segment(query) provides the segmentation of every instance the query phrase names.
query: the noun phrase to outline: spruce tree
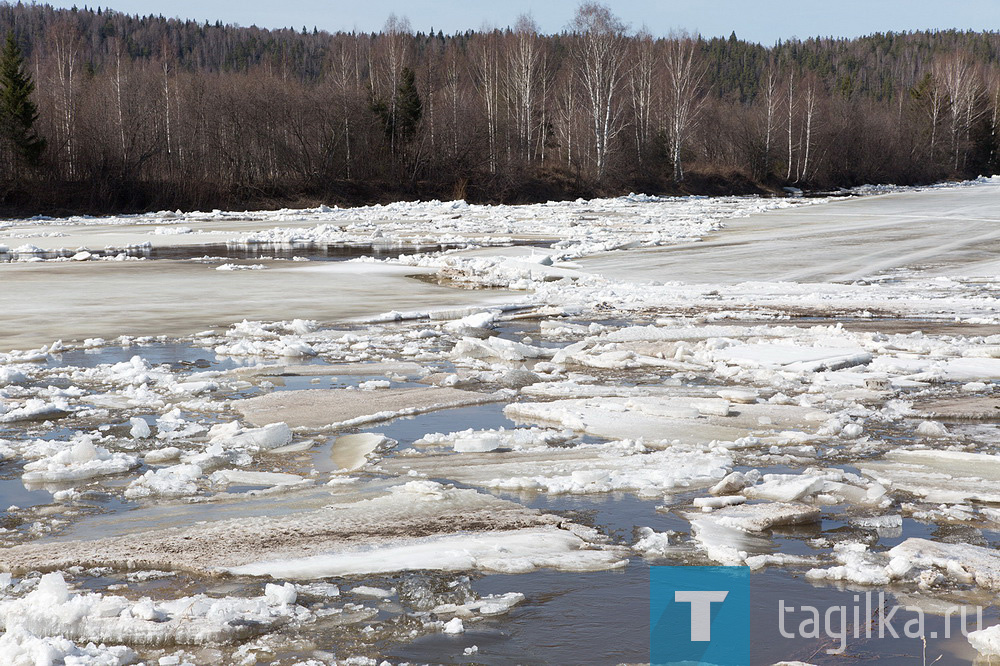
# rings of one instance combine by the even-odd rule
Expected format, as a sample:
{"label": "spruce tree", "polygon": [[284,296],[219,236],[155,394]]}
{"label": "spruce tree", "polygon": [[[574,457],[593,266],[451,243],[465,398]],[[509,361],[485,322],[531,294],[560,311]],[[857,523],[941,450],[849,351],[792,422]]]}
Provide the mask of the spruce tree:
{"label": "spruce tree", "polygon": [[37,107],[30,97],[36,86],[25,70],[23,56],[12,31],[7,34],[6,42],[0,57],[0,134],[15,157],[15,163],[21,166],[36,166],[46,145],[45,139],[39,137],[34,128],[34,124],[38,117]]}
{"label": "spruce tree", "polygon": [[422,115],[422,103],[415,84],[415,72],[407,67],[403,67],[401,74],[401,81],[398,88],[397,117],[396,121],[398,134],[405,142],[413,138]]}
{"label": "spruce tree", "polygon": [[404,144],[409,142],[415,134],[422,116],[422,102],[417,91],[414,71],[407,67],[403,67],[400,74],[400,82],[396,88],[394,105],[382,99],[373,99],[370,108],[383,124],[386,136],[395,150],[396,144]]}

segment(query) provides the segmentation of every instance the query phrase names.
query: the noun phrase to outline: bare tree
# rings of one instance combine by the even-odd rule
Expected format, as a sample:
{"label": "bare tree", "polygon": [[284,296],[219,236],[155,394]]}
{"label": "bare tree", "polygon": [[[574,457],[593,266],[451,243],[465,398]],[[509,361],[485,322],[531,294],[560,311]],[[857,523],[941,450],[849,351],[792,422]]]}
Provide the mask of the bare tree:
{"label": "bare tree", "polygon": [[490,173],[496,173],[498,165],[498,145],[500,94],[501,90],[499,36],[495,29],[485,32],[478,37],[474,50],[476,82],[485,114],[489,151],[488,162]]}
{"label": "bare tree", "polygon": [[1000,69],[993,67],[987,75],[986,80],[987,95],[990,101],[990,126],[991,148],[990,161],[994,163],[997,161],[1000,139]]}
{"label": "bare tree", "polygon": [[58,146],[65,150],[64,166],[66,175],[71,179],[77,176],[76,159],[76,147],[77,97],[78,77],[77,66],[80,48],[80,36],[76,28],[67,21],[60,21],[52,27],[49,39],[54,59],[55,74],[53,82],[58,91],[56,97],[56,115],[58,119],[57,126],[59,134]]}
{"label": "bare tree", "polygon": [[530,15],[520,15],[516,21],[511,47],[508,51],[506,74],[506,82],[507,94],[513,117],[515,134],[517,139],[518,157],[526,162],[530,162],[534,156],[535,143],[534,139],[537,127],[536,112],[542,75],[540,50],[537,25]]}
{"label": "bare tree", "polygon": [[683,180],[682,151],[683,145],[688,133],[697,121],[702,105],[702,100],[699,95],[699,88],[704,75],[704,69],[697,65],[695,56],[696,46],[695,40],[688,36],[679,36],[668,41],[664,56],[667,76],[667,97],[669,113],[669,131],[670,151],[673,168],[673,177],[676,183]]}
{"label": "bare tree", "polygon": [[787,98],[787,164],[786,181],[791,179],[793,167],[793,123],[795,106],[794,89],[794,74],[790,69],[788,77],[788,83],[786,92]]}
{"label": "bare tree", "polygon": [[123,55],[123,47],[119,38],[115,38],[112,43],[113,63],[113,72],[111,81],[114,97],[114,101],[120,142],[119,143],[122,165],[127,164],[129,158],[124,115],[124,104],[123,99],[124,89],[128,82],[124,72]]}
{"label": "bare tree", "polygon": [[802,129],[804,138],[802,142],[804,146],[800,169],[797,175],[796,181],[808,180],[811,152],[813,141],[814,123],[817,107],[817,84],[814,78],[810,78],[805,85],[804,108],[805,119]]}
{"label": "bare tree", "polygon": [[405,60],[412,30],[408,19],[391,13],[384,26],[380,41],[382,42],[382,57],[378,65],[372,64],[371,71],[379,73],[371,77],[372,97],[381,100],[385,103],[390,126],[388,131],[390,143],[390,151],[394,156],[397,150],[398,134],[396,123],[400,78]]}
{"label": "bare tree", "polygon": [[574,52],[577,76],[581,84],[593,134],[595,171],[598,179],[604,178],[613,139],[621,130],[623,125],[619,91],[626,72],[627,45],[624,24],[604,5],[593,2],[586,2],[580,6],[570,27],[576,37]]}
{"label": "bare tree", "polygon": [[644,28],[636,36],[633,42],[632,65],[629,74],[629,88],[633,113],[633,123],[635,134],[637,161],[641,164],[651,140],[652,128],[652,116],[654,85],[654,75],[657,68],[657,50],[651,34]]}
{"label": "bare tree", "polygon": [[963,145],[967,146],[972,126],[980,112],[977,104],[982,91],[975,70],[967,56],[961,52],[956,52],[934,61],[934,76],[940,83],[947,98],[947,104],[953,160],[953,165],[956,171],[967,156],[967,149],[963,151]]}
{"label": "bare tree", "polygon": [[763,174],[770,173],[772,140],[776,129],[776,117],[780,101],[777,93],[778,83],[778,77],[774,67],[769,67],[762,83],[762,95],[764,110],[764,132],[765,136],[763,156]]}

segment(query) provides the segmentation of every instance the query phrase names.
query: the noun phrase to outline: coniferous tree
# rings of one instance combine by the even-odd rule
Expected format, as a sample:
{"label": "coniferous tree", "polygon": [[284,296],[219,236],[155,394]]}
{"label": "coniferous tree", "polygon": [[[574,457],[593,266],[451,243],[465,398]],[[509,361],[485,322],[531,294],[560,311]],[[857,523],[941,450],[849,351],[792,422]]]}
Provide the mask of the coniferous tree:
{"label": "coniferous tree", "polygon": [[415,82],[415,72],[408,67],[404,67],[401,76],[401,80],[398,91],[398,117],[396,122],[398,135],[404,142],[412,139],[415,134],[422,115],[422,103]]}
{"label": "coniferous tree", "polygon": [[37,108],[31,97],[36,85],[25,71],[23,56],[11,30],[7,35],[6,42],[0,57],[0,133],[14,157],[17,166],[36,166],[46,145],[45,139],[38,136],[33,126],[38,117]]}
{"label": "coniferous tree", "polygon": [[422,103],[416,87],[414,71],[407,67],[403,67],[400,74],[400,82],[397,88],[394,108],[383,99],[373,100],[371,106],[372,110],[382,123],[387,137],[393,147],[408,142],[415,134],[422,115]]}

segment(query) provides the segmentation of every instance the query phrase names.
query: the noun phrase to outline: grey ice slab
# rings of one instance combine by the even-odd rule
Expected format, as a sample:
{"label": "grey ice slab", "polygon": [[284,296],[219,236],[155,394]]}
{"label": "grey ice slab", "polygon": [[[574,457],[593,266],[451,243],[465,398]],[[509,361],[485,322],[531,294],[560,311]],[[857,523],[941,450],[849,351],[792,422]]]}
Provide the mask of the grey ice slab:
{"label": "grey ice slab", "polygon": [[[375,547],[403,539],[439,535],[546,527],[558,524],[561,519],[474,491],[454,489],[429,502],[418,491],[384,494],[364,500],[352,495],[329,497],[323,506],[285,513],[249,514],[212,519],[202,513],[200,522],[186,522],[181,515],[170,525],[130,522],[131,531],[120,530],[116,536],[82,536],[78,539],[55,538],[0,550],[0,571],[52,570],[77,565],[108,566],[120,569],[147,568],[209,572],[218,568],[244,565],[269,559],[306,557],[361,546]],[[266,502],[255,503],[259,511]]]}
{"label": "grey ice slab", "polygon": [[292,376],[374,376],[400,375],[411,377],[418,377],[426,372],[425,368],[417,363],[399,361],[393,362],[351,363],[330,365],[316,364],[292,365],[270,365],[236,369],[233,374],[243,376],[281,377]]}
{"label": "grey ice slab", "polygon": [[162,260],[119,262],[56,262],[0,264],[0,310],[5,318],[0,333],[0,351],[31,348],[59,339],[112,338],[122,334],[179,336],[248,319],[270,321],[295,318],[314,319],[326,322],[370,316],[394,310],[408,311],[494,302],[507,292],[450,289],[406,276],[430,272],[426,269],[376,264],[263,262],[267,270],[215,271],[213,266],[191,262]]}
{"label": "grey ice slab", "polygon": [[625,260],[622,253],[611,253],[582,260],[585,270],[618,279],[724,283],[751,281],[849,282],[896,268],[933,265],[933,274],[988,274],[1000,264],[996,258],[1000,253],[1000,184],[991,184],[891,194],[772,211],[726,222],[726,228],[707,237],[704,242],[631,251]]}
{"label": "grey ice slab", "polygon": [[498,401],[498,396],[449,388],[420,387],[369,391],[342,389],[320,389],[276,392],[233,402],[232,407],[252,423],[260,426],[283,421],[292,427],[318,428],[347,423],[354,425],[383,421],[400,416]]}

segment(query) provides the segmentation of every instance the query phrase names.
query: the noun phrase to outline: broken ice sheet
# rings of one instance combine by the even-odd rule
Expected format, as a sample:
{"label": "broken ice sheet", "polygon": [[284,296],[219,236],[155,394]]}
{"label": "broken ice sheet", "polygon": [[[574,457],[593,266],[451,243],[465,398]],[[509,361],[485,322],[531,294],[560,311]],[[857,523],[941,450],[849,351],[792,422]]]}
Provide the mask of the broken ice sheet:
{"label": "broken ice sheet", "polygon": [[244,638],[273,629],[277,624],[305,620],[310,613],[295,604],[294,587],[288,595],[282,586],[270,585],[263,597],[249,598],[231,597],[216,599],[203,595],[155,601],[147,597],[135,602],[120,596],[91,592],[72,593],[59,571],[43,575],[35,590],[18,599],[0,599],[0,623],[9,628],[17,628],[37,636],[61,636],[71,640],[114,644],[151,645],[216,643]]}
{"label": "broken ice sheet", "polygon": [[674,441],[684,444],[704,444],[714,440],[733,441],[758,433],[769,433],[776,429],[807,427],[816,428],[830,417],[820,410],[792,405],[758,404],[736,404],[720,398],[669,397],[639,397],[621,398],[607,397],[598,399],[566,399],[547,402],[529,402],[513,403],[505,407],[504,413],[516,422],[546,425],[553,424],[609,439],[642,439],[647,442]]}
{"label": "broken ice sheet", "polygon": [[[433,568],[521,572],[543,567],[589,570],[622,566],[625,561],[617,548],[603,544],[596,533],[553,515],[543,513],[469,489],[452,488],[429,481],[411,481],[367,500],[355,490],[345,490],[339,503],[335,495],[320,508],[273,515],[248,515],[230,519],[198,520],[199,513],[187,519],[194,524],[130,533],[127,540],[114,538],[30,544],[7,549],[1,567],[12,570],[65,568],[73,565],[182,570],[205,573],[226,571],[279,576],[282,570],[290,578],[314,578],[332,575],[317,572],[336,571],[340,574]],[[267,502],[259,502],[256,511],[273,511]],[[509,546],[510,557],[502,555]]]}
{"label": "broken ice sheet", "polygon": [[675,445],[664,450],[652,450],[637,442],[624,441],[567,447],[532,447],[522,451],[498,451],[411,455],[382,460],[379,469],[398,475],[414,474],[434,478],[444,478],[461,483],[498,490],[580,494],[628,491],[644,496],[659,497],[678,489],[690,489],[712,485],[724,476],[732,463],[729,451],[719,448]]}
{"label": "broken ice sheet", "polygon": [[995,549],[964,543],[946,543],[912,537],[885,551],[872,551],[867,544],[858,542],[844,542],[834,547],[833,555],[837,565],[810,569],[805,576],[813,580],[840,581],[869,586],[882,586],[893,585],[919,589],[923,594],[948,596],[961,589],[968,589],[974,595],[981,591],[995,593],[1000,589],[1000,554]]}
{"label": "broken ice sheet", "polygon": [[772,547],[769,539],[761,534],[775,527],[797,526],[816,523],[821,515],[819,509],[804,504],[781,502],[765,502],[754,504],[744,504],[724,507],[708,513],[684,513],[685,517],[691,522],[692,533],[698,546],[710,560],[729,566],[745,565],[753,555],[770,552]]}
{"label": "broken ice sheet", "polygon": [[935,504],[976,502],[1000,503],[1000,458],[991,454],[929,449],[896,449],[887,453],[883,460],[860,463],[859,468],[863,473],[897,490],[913,494],[926,502]]}
{"label": "broken ice sheet", "polygon": [[498,401],[497,396],[454,389],[433,387],[424,388],[386,389],[374,393],[342,389],[323,389],[277,392],[233,402],[232,406],[250,422],[259,425],[283,422],[294,428],[341,428],[388,420],[401,416],[418,414],[431,411]]}

